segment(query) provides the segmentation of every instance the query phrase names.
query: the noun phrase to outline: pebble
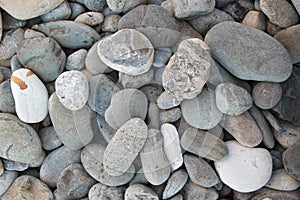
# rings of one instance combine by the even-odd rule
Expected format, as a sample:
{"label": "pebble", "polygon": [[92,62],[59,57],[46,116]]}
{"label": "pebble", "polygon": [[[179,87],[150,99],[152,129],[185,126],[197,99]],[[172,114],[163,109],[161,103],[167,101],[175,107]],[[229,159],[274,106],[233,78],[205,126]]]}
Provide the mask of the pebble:
{"label": "pebble", "polygon": [[[237,191],[245,193],[255,191],[259,189],[265,185],[269,180],[272,174],[272,160],[271,155],[266,149],[260,148],[253,148],[245,147],[241,145],[237,142],[233,140],[225,142],[228,149],[228,155],[221,160],[215,162],[215,167],[223,183],[227,185],[233,189]],[[234,168],[239,170],[231,170]]]}
{"label": "pebble", "polygon": [[299,181],[300,181],[300,177],[299,162],[300,164],[299,156],[300,142],[298,139],[294,144],[289,147],[283,152],[282,156],[284,167],[286,171],[290,176]]}
{"label": "pebble", "polygon": [[101,11],[106,5],[106,0],[74,0],[77,2],[86,6],[89,10],[96,11]]}
{"label": "pebble", "polygon": [[228,154],[228,150],[224,142],[221,140],[216,136],[208,132],[193,128],[188,128],[186,130],[181,138],[181,145],[183,149],[187,151],[197,155],[204,158],[215,161],[220,160]]}
{"label": "pebble", "polygon": [[166,66],[167,63],[172,55],[172,53],[171,49],[167,48],[160,48],[155,50],[154,59],[152,65],[155,67],[160,68]]}
{"label": "pebble", "polygon": [[71,11],[71,17],[70,15],[69,19],[73,20],[78,16],[86,11],[86,9],[82,4],[70,2],[69,4]]}
{"label": "pebble", "polygon": [[26,29],[28,30],[25,30],[24,37],[24,39],[32,39],[38,37],[45,38],[46,36],[42,33],[41,32],[30,29]]}
{"label": "pebble", "polygon": [[[0,178],[1,176],[4,172],[4,168],[2,160],[0,158]],[[1,197],[1,193],[0,195]]]}
{"label": "pebble", "polygon": [[183,19],[190,18],[201,15],[205,15],[210,13],[214,10],[215,6],[215,1],[213,0],[202,1],[200,2],[196,0],[193,0],[185,2],[178,0],[172,0],[172,4],[174,12],[174,16],[179,19]]}
{"label": "pebble", "polygon": [[40,170],[40,179],[50,187],[56,187],[56,184],[59,176],[64,169],[68,166],[73,163],[79,163],[80,161],[80,156],[81,150],[74,150],[76,151],[71,150],[64,146],[63,146],[48,154],[42,164]]}
{"label": "pebble", "polygon": [[163,73],[162,78],[163,85],[164,89],[174,97],[180,100],[185,99],[191,99],[196,97],[201,91],[209,76],[210,69],[211,63],[211,59],[209,51],[209,47],[201,40],[196,38],[191,38],[193,39],[188,39],[181,42],[176,53],[171,57]]}
{"label": "pebble", "polygon": [[121,12],[125,13],[129,11],[135,7],[140,4],[146,3],[148,1],[144,0],[136,0],[132,1],[120,0],[107,0],[108,7],[113,11],[122,13]]}
{"label": "pebble", "polygon": [[10,160],[4,159],[2,159],[4,168],[6,169],[4,170],[15,171],[26,171],[24,170],[28,169],[29,165],[28,163],[23,163]]}
{"label": "pebble", "polygon": [[84,74],[79,71],[75,70],[70,70],[72,71],[66,71],[59,75],[55,82],[55,84],[56,94],[60,101],[66,108],[70,110],[75,111],[82,109],[84,107],[88,100],[89,92],[89,87],[87,78]]}
{"label": "pebble", "polygon": [[4,34],[0,44],[0,58],[1,60],[5,60],[9,59],[14,55],[24,39],[24,30],[20,28],[17,29],[8,31]]}
{"label": "pebble", "polygon": [[119,75],[119,82],[122,84],[123,88],[139,88],[150,83],[153,79],[154,74],[154,70],[153,69],[149,69],[146,73],[134,76],[124,73],[120,72]]}
{"label": "pebble", "polygon": [[103,116],[99,114],[97,114],[97,121],[98,127],[105,141],[108,143],[114,135],[116,131],[115,129],[111,128],[107,122],[105,120],[104,116]]}
{"label": "pebble", "polygon": [[0,157],[14,161],[28,163],[32,163],[37,162],[42,152],[40,140],[37,135],[34,129],[29,125],[22,122],[15,116],[11,114],[5,113],[0,113],[0,129],[2,130],[0,134],[0,146],[2,146],[0,153]]}
{"label": "pebble", "polygon": [[148,104],[147,98],[143,92],[137,89],[125,89],[116,93],[112,98],[109,106],[105,112],[105,119],[110,126],[115,129],[117,129],[122,126],[125,122],[135,117],[137,117],[143,120],[145,119],[147,114]]}
{"label": "pebble", "polygon": [[125,188],[123,187],[111,187],[100,183],[96,183],[96,184],[92,186],[88,194],[88,196],[89,200],[102,200],[106,199],[123,200],[124,198],[124,194]]}
{"label": "pebble", "polygon": [[154,83],[153,84],[149,84],[142,87],[140,89],[146,96],[149,102],[156,102],[161,93],[164,91],[162,85]]}
{"label": "pebble", "polygon": [[101,38],[100,37],[98,33],[92,28],[90,26],[72,21],[62,20],[58,20],[60,21],[46,22],[48,23],[38,24],[33,26],[32,29],[39,31],[54,39],[63,47],[71,49],[89,48],[90,47],[97,41]]}
{"label": "pebble", "polygon": [[205,188],[193,183],[189,180],[182,190],[181,189],[181,193],[182,195],[184,200],[196,200],[194,199],[201,200],[217,200],[219,196],[219,195],[215,189],[213,188]]}
{"label": "pebble", "polygon": [[91,26],[95,26],[101,24],[103,22],[104,18],[103,14],[99,12],[86,12],[84,13],[83,13],[76,17],[74,21],[77,22],[85,24]]}
{"label": "pebble", "polygon": [[125,200],[137,200],[141,199],[148,200],[159,200],[159,198],[157,194],[150,188],[144,185],[140,184],[133,184],[128,187],[125,192]]}
{"label": "pebble", "polygon": [[291,0],[292,3],[298,13],[299,15],[300,13],[300,4],[299,0]]}
{"label": "pebble", "polygon": [[56,41],[48,37],[36,37],[38,38],[28,39],[24,40],[21,45],[17,52],[18,59],[24,67],[29,69],[33,71],[41,80],[45,82],[49,82],[55,80],[64,69],[66,60],[66,56],[64,52]]}
{"label": "pebble", "polygon": [[5,10],[7,12],[12,16],[17,19],[25,20],[33,18],[41,15],[55,8],[61,4],[64,0],[41,0],[43,1],[37,0],[33,0],[35,1],[28,0],[24,1],[20,0],[15,1],[13,5],[9,0],[1,0],[1,8]]}
{"label": "pebble", "polygon": [[11,77],[11,91],[14,97],[15,105],[16,112],[20,120],[27,123],[34,123],[41,122],[47,116],[48,112],[48,105],[47,107],[48,99],[48,93],[46,88],[42,81],[29,69],[19,69],[14,71]]}
{"label": "pebble", "polygon": [[260,30],[265,31],[266,29],[267,22],[266,21],[266,17],[262,12],[258,11],[256,11],[252,10],[247,13],[242,22],[244,24]]}
{"label": "pebble", "polygon": [[165,92],[162,92],[160,96],[159,96],[157,100],[157,104],[160,109],[170,109],[175,107],[179,105],[182,101],[179,100],[175,98],[169,93],[164,91]]}
{"label": "pebble", "polygon": [[222,113],[233,116],[237,116],[240,115],[245,112],[250,108],[252,107],[253,103],[252,97],[250,93],[247,90],[232,83],[226,82],[227,83],[222,83],[217,86],[215,90],[216,102],[217,107]]}
{"label": "pebble", "polygon": [[13,17],[6,12],[3,12],[2,17],[2,27],[4,31],[11,30],[11,29],[15,29],[24,27],[27,23],[27,21],[25,20],[20,20]]}
{"label": "pebble", "polygon": [[11,71],[13,72],[17,70],[18,69],[23,68],[23,67],[18,58],[17,55],[14,55],[11,59],[11,64],[10,62],[11,66]]}
{"label": "pebble", "polygon": [[68,3],[69,2],[65,0],[65,1],[60,4],[60,5],[49,12],[46,13],[40,16],[43,22],[48,22],[52,21],[63,20],[68,19],[71,15],[71,9]]}
{"label": "pebble", "polygon": [[286,149],[292,145],[297,141],[300,139],[300,127],[298,126],[296,126],[290,123],[281,121],[281,125],[284,130],[284,132],[283,133],[277,132],[279,131],[274,130],[274,137],[275,135],[276,140],[282,147]]}
{"label": "pebble", "polygon": [[84,68],[85,66],[85,61],[87,54],[87,50],[83,49],[79,49],[81,50],[76,51],[68,56],[67,59],[65,68],[68,70],[80,70]]}
{"label": "pebble", "polygon": [[67,199],[77,199],[85,197],[88,193],[90,189],[96,182],[96,181],[89,176],[85,171],[81,164],[75,163],[73,163],[65,168],[61,173],[57,181],[57,191],[62,198]]}
{"label": "pebble", "polygon": [[146,120],[147,126],[148,124],[148,129],[160,129],[160,120],[159,118],[160,112],[159,108],[155,102],[150,102],[148,108],[148,112]]}
{"label": "pebble", "polygon": [[218,109],[216,103],[215,92],[212,90],[205,88],[204,88],[202,92],[196,97],[192,99],[184,100],[181,104],[181,109],[183,118],[185,119],[187,123],[196,128],[203,129],[210,129],[214,127],[220,122],[223,115]]}
{"label": "pebble", "polygon": [[110,175],[114,176],[118,176],[123,174],[127,171],[134,160],[138,155],[138,154],[142,149],[145,143],[147,138],[148,130],[147,126],[143,120],[138,118],[132,118],[126,122],[119,128],[114,136],[108,144],[105,150],[103,158],[103,162],[104,168]]}
{"label": "pebble", "polygon": [[6,200],[30,199],[47,199],[51,200],[54,199],[51,191],[47,185],[38,179],[32,176],[24,175],[17,178],[7,191],[2,197],[1,199]]}
{"label": "pebble", "polygon": [[263,188],[255,193],[255,194],[251,196],[251,200],[272,199],[291,199],[299,200],[299,193],[296,191],[280,191],[267,188]]}
{"label": "pebble", "polygon": [[11,85],[10,80],[5,80],[7,81],[3,81],[0,85],[0,109],[2,112],[9,113],[15,113],[15,103],[11,89]]}
{"label": "pebble", "polygon": [[55,149],[61,146],[62,144],[61,140],[59,139],[55,130],[53,126],[48,126],[50,127],[46,127],[39,130],[38,134],[41,141],[42,147],[44,149],[50,151]]}
{"label": "pebble", "polygon": [[292,26],[286,29],[284,29],[280,31],[276,34],[275,33],[274,38],[278,40],[288,51],[291,57],[293,64],[300,62],[300,48],[297,44],[297,40],[298,42],[300,38],[300,25],[294,25],[296,26]]}
{"label": "pebble", "polygon": [[286,80],[291,75],[292,67],[292,63],[289,55],[286,49],[275,39],[261,31],[248,26],[234,22],[222,22],[211,28],[205,37],[205,42],[209,47],[213,57],[235,76],[244,80],[249,80],[273,82],[281,82]]}
{"label": "pebble", "polygon": [[219,179],[216,173],[212,167],[203,159],[198,156],[193,155],[189,154],[185,154],[184,157],[184,164],[188,173],[190,180],[194,183],[203,187],[207,187],[207,188],[211,187],[215,185],[219,182]]}
{"label": "pebble", "polygon": [[14,181],[18,176],[18,173],[15,171],[4,171],[3,174],[0,175],[0,196],[2,196],[9,188]]}
{"label": "pebble", "polygon": [[271,22],[283,28],[286,28],[296,24],[298,21],[298,14],[293,6],[288,2],[284,0],[260,0],[260,7],[263,13],[267,16],[270,21]]}
{"label": "pebble", "polygon": [[179,169],[172,174],[168,180],[167,184],[164,189],[162,199],[168,199],[176,195],[184,186],[188,180],[188,173],[183,169]]}
{"label": "pebble", "polygon": [[276,190],[285,191],[291,191],[295,190],[300,186],[300,182],[291,177],[284,169],[279,169],[274,171],[273,172],[271,178],[267,184],[266,183],[266,187],[271,188]]}
{"label": "pebble", "polygon": [[[110,67],[116,70],[133,76],[142,74],[148,71],[150,68],[154,58],[154,49],[152,45],[148,39],[144,35],[137,31],[133,29],[124,29],[117,32],[111,36],[107,37],[100,41],[97,50],[98,55],[103,62]],[[139,41],[138,43],[135,41]]]}
{"label": "pebble", "polygon": [[118,25],[119,21],[121,18],[121,16],[116,14],[108,14],[110,15],[106,15],[102,24],[101,30],[104,32],[111,32],[113,33],[117,31],[118,29]]}
{"label": "pebble", "polygon": [[175,122],[181,118],[181,109],[179,108],[171,108],[173,109],[165,110],[161,111],[160,114],[160,122],[163,123],[171,123]]}
{"label": "pebble", "polygon": [[163,147],[166,155],[168,159],[171,166],[172,171],[174,171],[182,166],[183,162],[183,160],[182,151],[180,146],[179,135],[175,126],[171,124],[167,123],[163,123],[161,127],[161,132],[163,136]]}
{"label": "pebble", "polygon": [[168,179],[171,172],[169,161],[164,151],[163,146],[163,138],[162,134],[160,130],[154,129],[150,129],[148,132],[148,136],[143,148],[140,153],[140,157],[142,164],[143,172],[147,180],[153,185],[160,185],[166,181]]}
{"label": "pebble", "polygon": [[84,168],[91,177],[92,177],[99,182],[105,185],[110,186],[120,186],[126,184],[133,178],[135,170],[134,166],[132,164],[130,167],[125,173],[119,176],[112,176],[107,173],[104,168],[103,162],[103,158],[105,150],[105,146],[101,144],[94,143],[88,145],[82,150],[81,155],[81,161]]}

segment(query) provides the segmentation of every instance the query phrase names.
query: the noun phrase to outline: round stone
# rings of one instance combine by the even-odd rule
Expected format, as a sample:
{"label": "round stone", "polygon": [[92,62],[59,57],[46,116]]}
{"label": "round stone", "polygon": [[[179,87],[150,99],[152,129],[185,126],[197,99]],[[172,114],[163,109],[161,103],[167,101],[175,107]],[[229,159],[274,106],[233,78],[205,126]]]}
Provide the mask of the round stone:
{"label": "round stone", "polygon": [[93,185],[89,192],[88,196],[89,200],[100,200],[104,199],[123,200],[125,189],[124,187],[111,187],[100,183],[96,183],[98,184]]}
{"label": "round stone", "polygon": [[270,109],[274,107],[280,100],[282,95],[282,88],[280,84],[276,83],[264,82],[260,82],[255,85],[252,91],[252,93],[253,99],[255,104],[262,109]]}
{"label": "round stone", "polygon": [[68,109],[71,110],[79,110],[84,107],[88,100],[89,92],[89,88],[88,81],[85,75],[79,71],[75,70],[70,70],[72,71],[67,71],[63,73],[56,79],[55,83],[55,87],[57,96],[62,104]]}
{"label": "round stone", "polygon": [[131,75],[139,75],[147,72],[150,68],[154,58],[154,49],[152,45],[148,39],[144,35],[137,31],[133,29],[122,29],[111,36],[107,37],[100,41],[98,47],[97,52],[100,58],[105,64],[114,69],[121,72]]}
{"label": "round stone", "polygon": [[[224,183],[233,189],[237,191],[245,193],[255,191],[263,187],[269,180],[272,174],[272,158],[270,153],[266,149],[260,148],[251,148],[242,146],[238,142],[234,141],[227,141],[226,145],[228,149],[228,155],[221,160],[215,162],[215,167],[223,183]],[[231,170],[233,169],[239,169],[237,170]]]}
{"label": "round stone", "polygon": [[80,14],[80,15],[76,17],[74,21],[77,22],[89,25],[90,26],[94,26],[98,25],[102,23],[104,19],[104,15],[103,17],[102,13],[98,12],[86,12],[82,14]]}

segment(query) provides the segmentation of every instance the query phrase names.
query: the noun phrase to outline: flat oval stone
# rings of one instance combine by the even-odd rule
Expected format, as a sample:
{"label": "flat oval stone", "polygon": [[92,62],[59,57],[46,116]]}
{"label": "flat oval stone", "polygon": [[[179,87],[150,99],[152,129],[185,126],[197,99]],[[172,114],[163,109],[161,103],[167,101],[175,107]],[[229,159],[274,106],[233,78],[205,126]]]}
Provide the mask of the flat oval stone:
{"label": "flat oval stone", "polygon": [[193,200],[197,199],[206,200],[206,199],[213,200],[217,200],[219,196],[218,192],[213,188],[205,188],[193,183],[189,180],[182,190],[181,189],[181,193],[182,195],[184,200]]}
{"label": "flat oval stone", "polygon": [[12,92],[15,102],[16,112],[20,120],[21,120],[27,123],[36,123],[41,121],[47,116],[48,112],[48,108],[47,104],[48,100],[48,93],[46,88],[42,81],[30,70],[25,68],[14,71],[11,77],[11,88]]}
{"label": "flat oval stone", "polygon": [[62,3],[65,0],[54,0],[48,1],[50,0],[45,0],[39,1],[41,0],[28,1],[24,2],[23,0],[16,0],[13,5],[12,5],[10,1],[6,0],[1,0],[0,5],[4,10],[14,17],[18,19],[26,20],[29,19],[39,16],[53,9]]}
{"label": "flat oval stone", "polygon": [[204,85],[208,79],[210,70],[211,63],[211,59],[209,49],[207,45],[201,40],[196,38],[191,38],[193,39],[188,39],[181,42],[176,53],[171,57],[163,73],[162,78],[163,85],[164,89],[174,97],[180,100],[185,99],[191,99],[197,96],[201,92]]}
{"label": "flat oval stone", "polygon": [[244,80],[249,80],[273,82],[283,82],[291,75],[292,69],[292,63],[289,55],[286,49],[275,39],[261,31],[248,26],[233,22],[222,22],[210,29],[205,38],[205,42],[209,47],[214,58],[235,76]]}
{"label": "flat oval stone", "polygon": [[89,191],[88,196],[89,200],[99,200],[110,199],[119,200],[123,200],[124,193],[125,191],[125,187],[114,187],[108,186],[100,183],[96,183],[98,184],[93,185],[91,189]]}
{"label": "flat oval stone", "polygon": [[98,12],[86,12],[84,13],[83,13],[76,17],[74,21],[77,22],[89,25],[90,26],[94,26],[98,25],[102,23],[104,19],[104,15],[103,17],[102,13]]}
{"label": "flat oval stone", "polygon": [[41,31],[49,37],[50,37],[54,39],[63,47],[71,49],[89,48],[90,47],[97,41],[101,38],[100,37],[98,33],[92,28],[90,26],[72,21],[61,20],[59,21],[50,22],[36,25],[35,24],[32,28],[35,30]]}
{"label": "flat oval stone", "polygon": [[202,92],[196,97],[192,99],[188,99],[184,100],[181,104],[181,109],[183,118],[185,119],[187,123],[196,128],[203,129],[210,129],[216,126],[221,120],[223,115],[218,109],[216,104],[216,100],[214,91],[209,89],[204,88]]}
{"label": "flat oval stone", "polygon": [[39,130],[38,134],[41,140],[42,145],[43,149],[50,151],[55,149],[62,145],[62,143],[60,139],[59,139],[55,130],[53,126],[48,126],[50,127],[46,127]]}
{"label": "flat oval stone", "polygon": [[188,173],[183,169],[179,169],[172,174],[168,180],[167,184],[164,189],[162,199],[168,199],[175,195],[176,194],[183,188],[186,183],[188,179]]}
{"label": "flat oval stone", "polygon": [[255,85],[252,91],[252,94],[254,102],[257,106],[263,109],[270,109],[276,105],[280,100],[282,95],[282,89],[281,85],[277,83],[261,82]]}
{"label": "flat oval stone", "polygon": [[107,37],[100,41],[97,50],[98,55],[103,62],[110,67],[118,71],[131,75],[139,75],[147,72],[150,68],[154,58],[154,49],[152,45],[148,39],[144,35],[137,31],[133,29],[124,29],[117,32],[111,36]]}
{"label": "flat oval stone", "polygon": [[79,110],[84,107],[88,100],[89,92],[89,87],[87,78],[84,74],[79,71],[75,70],[70,70],[72,71],[67,71],[59,75],[55,82],[55,84],[56,94],[60,101],[67,109],[72,110]]}
{"label": "flat oval stone", "polygon": [[37,161],[42,153],[41,143],[39,138],[37,134],[33,128],[27,124],[22,122],[15,116],[11,114],[5,113],[0,113],[0,129],[2,130],[0,133],[0,157],[8,159],[14,161],[26,163],[33,163]]}
{"label": "flat oval stone", "polygon": [[223,113],[230,115],[237,116],[243,113],[253,106],[253,102],[252,97],[250,93],[247,90],[232,83],[226,82],[227,83],[222,83],[217,86],[215,90],[217,108]]}
{"label": "flat oval stone", "polygon": [[53,151],[49,154],[46,157],[41,166],[40,171],[40,179],[44,182],[50,187],[56,187],[57,180],[62,171],[68,166],[73,163],[80,163],[80,156],[81,150],[74,150],[76,151],[71,150],[64,146],[61,147]]}
{"label": "flat oval stone", "polygon": [[295,190],[300,186],[300,182],[295,179],[288,174],[284,169],[280,169],[273,171],[272,176],[269,181],[266,185],[266,187],[271,188],[276,190],[285,191],[291,191]]}
{"label": "flat oval stone", "polygon": [[104,169],[111,175],[116,176],[121,175],[127,171],[134,160],[138,155],[138,154],[142,149],[145,143],[147,138],[148,130],[147,126],[144,121],[138,118],[133,118],[123,124],[118,130],[107,146],[104,153],[103,160]]}
{"label": "flat oval stone", "polygon": [[84,106],[82,109],[74,111],[68,110],[60,101],[55,92],[49,97],[49,114],[55,130],[59,138],[65,146],[73,150],[80,149],[91,142],[94,136],[94,131],[92,127],[92,119],[95,113],[87,106]]}
{"label": "flat oval stone", "polygon": [[103,162],[103,158],[105,150],[105,146],[101,144],[93,143],[88,145],[82,150],[81,155],[81,161],[83,166],[89,175],[93,177],[94,179],[103,184],[109,186],[119,186],[127,184],[133,177],[135,172],[135,170],[134,165],[131,165],[129,169],[123,174],[119,176],[112,176],[107,173],[104,168]]}
{"label": "flat oval stone", "polygon": [[[253,148],[245,147],[241,145],[237,142],[233,140],[225,142],[228,149],[228,155],[221,160],[215,162],[215,167],[223,183],[224,183],[233,189],[237,191],[245,193],[255,191],[259,189],[265,185],[269,180],[272,174],[272,158],[270,153],[266,149],[260,148]],[[239,170],[231,170],[234,168]]]}
{"label": "flat oval stone", "polygon": [[282,156],[284,167],[287,173],[294,178],[299,181],[300,181],[300,167],[299,169],[300,163],[299,155],[300,143],[298,139],[297,142],[296,142],[286,150],[283,152]]}
{"label": "flat oval stone", "polygon": [[18,173],[15,171],[4,171],[2,175],[0,177],[0,196],[2,196],[9,188],[14,181],[18,176]]}
{"label": "flat oval stone", "polygon": [[46,37],[39,37],[37,38],[27,39],[23,41],[20,47],[17,52],[18,58],[24,67],[30,69],[36,74],[45,82],[49,82],[55,80],[64,69],[66,60],[66,56],[64,52],[56,41],[50,38]]}
{"label": "flat oval stone", "polygon": [[217,161],[215,160],[220,160],[228,154],[228,150],[224,142],[221,140],[216,136],[208,132],[205,132],[201,130],[193,128],[188,128],[184,133],[182,137],[181,138],[181,145],[183,149],[197,155],[201,157],[208,158],[206,159]]}
{"label": "flat oval stone", "polygon": [[159,198],[157,194],[150,188],[141,184],[133,184],[126,189],[125,194],[125,200],[137,200],[141,199],[150,200],[159,200]]}

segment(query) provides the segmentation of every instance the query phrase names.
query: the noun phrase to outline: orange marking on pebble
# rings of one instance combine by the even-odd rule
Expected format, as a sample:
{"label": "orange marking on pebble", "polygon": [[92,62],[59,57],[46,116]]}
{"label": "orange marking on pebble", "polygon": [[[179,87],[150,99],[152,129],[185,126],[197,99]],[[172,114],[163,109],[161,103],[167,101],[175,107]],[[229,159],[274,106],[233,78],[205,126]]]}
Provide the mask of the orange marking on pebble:
{"label": "orange marking on pebble", "polygon": [[28,71],[26,75],[28,77],[34,74],[32,71]]}
{"label": "orange marking on pebble", "polygon": [[19,86],[21,90],[23,90],[27,88],[28,87],[26,83],[24,81],[17,77],[12,75],[11,78],[11,80]]}

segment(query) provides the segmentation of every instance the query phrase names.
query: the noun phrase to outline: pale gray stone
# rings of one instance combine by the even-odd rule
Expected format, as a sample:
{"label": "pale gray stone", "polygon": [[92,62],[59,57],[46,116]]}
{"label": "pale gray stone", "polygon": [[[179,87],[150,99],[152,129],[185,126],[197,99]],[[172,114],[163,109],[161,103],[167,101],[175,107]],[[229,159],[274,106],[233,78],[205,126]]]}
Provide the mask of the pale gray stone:
{"label": "pale gray stone", "polygon": [[125,194],[125,200],[138,200],[142,198],[146,200],[159,200],[159,198],[157,194],[150,188],[144,185],[140,184],[133,184],[126,189]]}
{"label": "pale gray stone", "polygon": [[175,122],[181,118],[181,109],[179,108],[172,108],[168,110],[164,110],[160,112],[160,120],[161,124],[166,123],[171,123]]}
{"label": "pale gray stone", "polygon": [[71,9],[67,0],[64,0],[59,6],[51,10],[51,11],[40,16],[43,21],[43,22],[47,22],[59,20],[63,20],[68,19],[71,15]]}
{"label": "pale gray stone", "polygon": [[167,184],[164,189],[162,198],[164,199],[168,199],[170,198],[179,192],[184,186],[188,180],[188,173],[183,169],[179,169],[172,174],[168,180]]}
{"label": "pale gray stone", "polygon": [[47,150],[51,150],[50,151],[55,149],[62,145],[62,143],[60,139],[59,139],[55,130],[53,126],[48,126],[50,127],[46,127],[39,130],[38,134],[41,140],[42,145],[43,149]]}
{"label": "pale gray stone", "polygon": [[137,5],[142,4],[148,2],[145,0],[133,0],[129,1],[123,0],[107,0],[108,7],[112,10],[118,12],[123,12],[125,13],[137,6]]}
{"label": "pale gray stone", "polygon": [[68,70],[80,70],[84,68],[85,66],[85,61],[87,53],[87,50],[83,49],[79,49],[81,50],[76,51],[68,56],[67,59],[65,68]]}
{"label": "pale gray stone", "polygon": [[163,92],[158,98],[157,100],[157,104],[160,109],[170,109],[179,105],[183,101],[178,100],[171,95],[171,94],[167,92]]}

